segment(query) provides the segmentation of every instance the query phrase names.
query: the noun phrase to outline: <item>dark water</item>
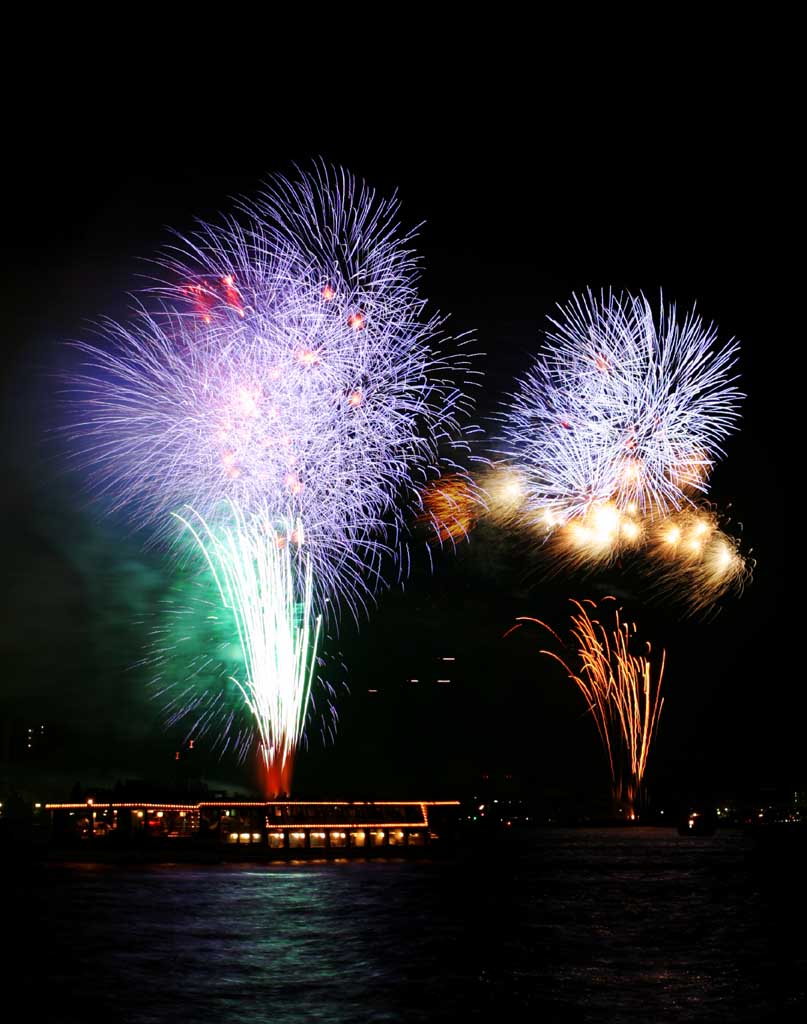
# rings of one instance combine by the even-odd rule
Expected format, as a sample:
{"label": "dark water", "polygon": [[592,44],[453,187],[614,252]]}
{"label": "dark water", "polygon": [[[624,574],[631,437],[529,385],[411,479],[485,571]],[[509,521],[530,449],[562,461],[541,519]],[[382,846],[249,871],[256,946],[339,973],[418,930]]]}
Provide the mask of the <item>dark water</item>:
{"label": "dark water", "polygon": [[49,867],[4,874],[4,992],[22,996],[26,1019],[59,1022],[273,1022],[380,1022],[536,1020],[566,1022],[802,1021],[807,1007],[807,932],[803,850],[762,848],[739,832],[694,839],[663,830],[630,830],[548,830],[530,835],[523,843],[476,850],[442,862],[313,863],[270,866]]}

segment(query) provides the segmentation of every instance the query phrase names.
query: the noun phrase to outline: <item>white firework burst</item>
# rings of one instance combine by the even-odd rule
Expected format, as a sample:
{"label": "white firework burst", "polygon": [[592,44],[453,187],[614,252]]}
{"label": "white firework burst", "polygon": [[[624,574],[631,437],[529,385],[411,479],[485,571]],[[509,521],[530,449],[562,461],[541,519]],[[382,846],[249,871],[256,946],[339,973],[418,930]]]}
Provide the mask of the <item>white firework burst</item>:
{"label": "white firework burst", "polygon": [[735,340],[719,346],[715,325],[707,324],[693,312],[677,321],[675,306],[661,307],[656,317],[646,297],[603,293],[598,297],[591,293],[573,298],[552,321],[545,348],[522,381],[504,418],[500,452],[528,473],[529,504],[566,519],[584,514],[592,505],[612,501],[622,510],[634,505],[652,516],[691,504],[694,495],[705,493],[713,464],[723,454],[722,443],[738,423],[740,398],[735,370],[738,346]]}

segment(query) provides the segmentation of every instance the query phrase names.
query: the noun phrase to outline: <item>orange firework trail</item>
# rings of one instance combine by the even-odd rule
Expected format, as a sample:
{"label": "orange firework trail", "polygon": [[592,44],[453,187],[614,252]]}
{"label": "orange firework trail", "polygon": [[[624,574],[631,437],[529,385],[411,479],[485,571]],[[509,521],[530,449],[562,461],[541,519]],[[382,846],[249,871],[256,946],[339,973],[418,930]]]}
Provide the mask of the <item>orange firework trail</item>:
{"label": "orange firework trail", "polygon": [[[635,818],[635,809],[640,796],[649,753],[664,701],[660,695],[666,656],[662,650],[657,672],[650,658],[650,644],[646,643],[646,654],[636,655],[630,652],[631,640],[636,634],[636,625],[621,621],[619,608],[615,610],[613,627],[609,628],[591,615],[597,612],[596,602],[588,599],[582,602],[573,599],[577,612],[573,614],[570,634],[579,662],[579,671],[575,672],[563,658],[549,650],[540,651],[561,664],[585,698],[609,761],[613,795],[630,819]],[[560,640],[551,628],[539,620],[525,617],[518,621],[533,621],[545,628]]]}

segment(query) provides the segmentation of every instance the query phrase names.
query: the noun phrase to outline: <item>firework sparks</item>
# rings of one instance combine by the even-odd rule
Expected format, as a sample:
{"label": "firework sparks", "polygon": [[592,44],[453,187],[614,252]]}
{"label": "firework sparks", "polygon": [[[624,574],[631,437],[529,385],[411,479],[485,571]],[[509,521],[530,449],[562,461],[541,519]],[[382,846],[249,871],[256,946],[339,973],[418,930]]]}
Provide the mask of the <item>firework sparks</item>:
{"label": "firework sparks", "polygon": [[584,515],[559,524],[549,533],[544,553],[557,568],[563,567],[568,570],[589,569],[610,565],[618,558],[641,551],[648,525],[632,505],[628,511],[621,511],[614,502],[603,502],[591,506]]}
{"label": "firework sparks", "polygon": [[[635,818],[650,750],[664,701],[660,695],[665,664],[665,654],[663,650],[657,666],[652,663],[650,643],[646,645],[646,654],[635,655],[630,650],[637,626],[622,622],[618,608],[614,613],[613,626],[607,626],[591,615],[598,613],[596,602],[573,600],[576,611],[572,616],[570,639],[577,657],[578,666],[576,671],[556,652],[545,650],[540,652],[559,662],[583,695],[594,720],[609,763],[614,798],[630,819]],[[524,617],[518,621],[535,622],[557,637],[550,627],[536,619]]]}
{"label": "firework sparks", "polygon": [[682,511],[655,522],[650,532],[648,560],[656,587],[664,593],[682,600],[694,616],[709,612],[720,599],[731,593],[741,594],[753,575],[753,560],[741,552],[739,541],[720,528],[719,516],[709,509]]}
{"label": "firework sparks", "polygon": [[525,505],[527,494],[527,480],[525,474],[506,463],[499,462],[491,465],[487,472],[483,474],[480,483],[480,489],[484,496],[487,513],[495,522],[504,527],[524,525]]}
{"label": "firework sparks", "polygon": [[407,508],[419,503],[414,481],[432,475],[443,460],[437,446],[457,435],[460,402],[455,384],[438,378],[446,360],[417,344],[396,358],[391,336],[364,331],[359,345],[339,317],[302,315],[295,305],[295,317],[269,310],[258,317],[249,315],[226,333],[216,321],[210,328],[179,315],[141,316],[135,328],[108,325],[109,349],[85,348],[91,365],[75,384],[86,418],[77,426],[97,489],[110,497],[113,508],[125,507],[137,523],[149,522],[165,535],[170,535],[170,513],[188,503],[211,522],[231,502],[245,512],[274,521],[302,521],[321,593],[338,593],[356,608],[378,580],[378,561],[389,548],[385,541],[403,530]]}
{"label": "firework sparks", "polygon": [[468,478],[459,474],[449,474],[427,485],[422,494],[423,510],[416,518],[416,522],[430,530],[441,544],[465,539],[476,524],[481,508],[481,502],[479,492]]}
{"label": "firework sparks", "polygon": [[679,323],[674,306],[661,308],[656,318],[645,296],[604,294],[597,298],[590,292],[562,307],[547,336],[549,343],[521,384],[504,419],[501,452],[527,475],[527,503],[535,509],[548,509],[563,521],[587,514],[592,506],[612,502],[621,512],[634,505],[645,515],[663,514],[692,504],[692,494],[705,493],[712,465],[723,453],[722,442],[736,426],[741,395],[735,385],[736,341],[718,347],[716,329],[691,312]]}
{"label": "firework sparks", "polygon": [[[453,344],[443,336],[441,316],[427,313],[416,288],[419,271],[409,235],[397,227],[397,199],[384,200],[346,173],[320,165],[295,181],[275,179],[256,203],[240,206],[245,223],[230,219],[217,226],[205,225],[158,261],[171,280],[159,284],[160,309],[138,309],[130,326],[104,323],[102,345],[79,344],[86,366],[71,382],[81,413],[73,428],[80,456],[112,508],[126,510],[137,525],[151,525],[157,537],[172,539],[171,519],[183,508],[193,508],[191,520],[181,514],[218,582],[223,604],[233,612],[243,657],[243,675],[237,682],[256,723],[257,743],[270,778],[284,778],[302,727],[313,668],[300,652],[315,649],[316,619],[338,603],[359,616],[369,595],[383,583],[381,562],[400,549],[400,539],[423,484],[443,470],[460,473],[451,456],[465,447],[459,424],[470,408],[464,388],[471,370],[463,338]],[[292,627],[288,607],[297,586],[305,622]],[[278,563],[278,539],[290,533],[295,536]]]}
{"label": "firework sparks", "polygon": [[[216,529],[189,508],[187,515],[175,515],[190,532],[207,563],[225,609],[231,610],[240,647],[243,678],[231,677],[250,713],[258,731],[258,745],[268,792],[290,793],[292,759],[302,736],[315,667],[321,617],[312,615],[313,591],[311,567],[300,544],[293,539],[300,534],[299,524],[248,524],[235,506],[231,525]],[[173,716],[176,722],[195,713],[181,704]]]}
{"label": "firework sparks", "polygon": [[[741,394],[736,386],[737,343],[718,344],[716,329],[692,313],[679,320],[674,306],[660,308],[656,316],[644,296],[587,293],[562,306],[547,335],[548,343],[522,382],[503,420],[501,449],[520,475],[520,508],[510,520],[536,540],[543,560],[554,571],[602,568],[631,559],[655,577],[656,589],[668,594],[676,590],[694,611],[704,611],[730,591],[740,592],[751,571],[734,540],[712,527],[695,537],[710,515],[701,508],[713,465],[723,453],[722,443],[737,424]],[[682,531],[683,542],[671,544],[666,535]]]}
{"label": "firework sparks", "polygon": [[677,602],[694,615],[708,614],[729,594],[739,595],[752,578],[754,561],[742,552],[739,540],[721,528],[721,517],[709,506],[702,504],[660,517],[643,514],[634,503],[621,510],[614,502],[601,502],[590,506],[585,513],[565,521],[558,521],[550,509],[520,509],[506,524],[519,526],[549,576],[562,572],[589,574],[618,564],[623,568],[630,567],[649,581],[648,594]]}

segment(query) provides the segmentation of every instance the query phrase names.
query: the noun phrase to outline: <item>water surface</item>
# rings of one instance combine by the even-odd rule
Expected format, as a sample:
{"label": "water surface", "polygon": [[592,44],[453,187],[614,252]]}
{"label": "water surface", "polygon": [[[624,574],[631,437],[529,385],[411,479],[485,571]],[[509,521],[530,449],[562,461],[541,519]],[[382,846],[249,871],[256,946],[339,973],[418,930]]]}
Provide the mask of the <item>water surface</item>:
{"label": "water surface", "polygon": [[801,850],[762,850],[741,832],[696,839],[654,829],[556,830],[523,834],[516,842],[472,849],[445,861],[389,861],[188,867],[46,866],[4,875],[6,992],[25,993],[26,1016],[50,1022],[110,1021],[114,1024],[145,1024],[172,1020],[280,1024],[309,1021],[346,1022],[495,1021],[519,1015],[546,1022],[802,1021],[807,1003],[806,895]]}

